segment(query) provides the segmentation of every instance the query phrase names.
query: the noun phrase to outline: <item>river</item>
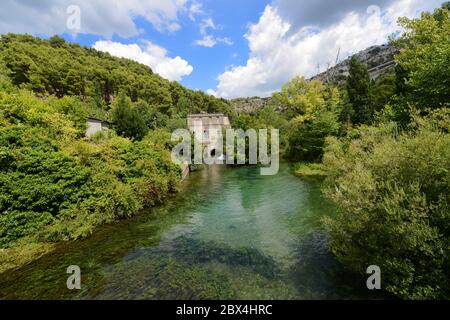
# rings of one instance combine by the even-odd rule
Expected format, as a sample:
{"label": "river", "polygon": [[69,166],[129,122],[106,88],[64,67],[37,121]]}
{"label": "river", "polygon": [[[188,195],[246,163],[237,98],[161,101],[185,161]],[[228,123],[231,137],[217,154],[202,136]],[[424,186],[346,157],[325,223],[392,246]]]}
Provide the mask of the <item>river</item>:
{"label": "river", "polygon": [[[193,173],[184,181],[182,191],[160,207],[151,209],[137,217],[99,228],[89,239],[58,244],[54,251],[26,266],[0,275],[0,299],[349,299],[371,297],[365,286],[365,280],[349,273],[334,259],[327,249],[327,236],[321,224],[322,217],[335,215],[335,208],[321,196],[319,182],[305,180],[294,176],[288,163],[281,163],[279,174],[272,176],[261,176],[257,167],[230,168],[223,166],[215,166]],[[78,265],[81,270],[81,290],[68,290],[66,286],[67,275],[66,270],[69,265]]]}

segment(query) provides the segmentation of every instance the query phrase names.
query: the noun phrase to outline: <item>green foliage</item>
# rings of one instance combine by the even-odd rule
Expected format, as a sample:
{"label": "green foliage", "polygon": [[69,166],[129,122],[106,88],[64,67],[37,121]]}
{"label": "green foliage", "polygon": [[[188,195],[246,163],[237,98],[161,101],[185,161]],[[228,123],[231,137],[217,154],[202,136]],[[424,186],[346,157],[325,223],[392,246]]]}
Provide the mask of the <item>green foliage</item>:
{"label": "green foliage", "polygon": [[198,112],[203,111],[233,113],[227,101],[207,95],[200,91],[194,91],[184,88],[176,82],[171,82],[162,78],[153,72],[149,67],[127,59],[113,57],[107,53],[99,52],[91,48],[85,48],[75,44],[66,43],[60,36],[53,36],[48,41],[27,35],[6,34],[0,37],[0,88],[2,75],[6,75],[14,85],[27,88],[41,95],[55,95],[60,98],[68,95],[79,97],[81,101],[93,103],[100,108],[108,108],[120,91],[130,98],[132,102],[143,101],[160,113],[170,117],[178,115],[183,118],[188,112]]}
{"label": "green foliage", "polygon": [[193,104],[191,100],[189,98],[185,97],[180,97],[176,105],[176,113],[178,117],[185,117],[190,113],[192,112],[193,108]]}
{"label": "green foliage", "polygon": [[397,70],[397,91],[402,97],[405,103],[413,104],[422,110],[429,107],[433,108],[448,107],[450,102],[450,65],[449,61],[450,57],[450,11],[447,3],[433,13],[423,12],[420,18],[414,19],[400,18],[400,24],[406,31],[399,39],[392,42],[401,49],[400,54],[395,57],[400,66]]}
{"label": "green foliage", "polygon": [[362,127],[351,132],[348,137],[341,139],[329,138],[323,161],[328,173],[328,181],[325,194],[338,205],[340,213],[336,219],[326,221],[331,233],[331,249],[340,260],[363,275],[368,265],[379,265],[382,271],[384,288],[400,297],[413,299],[432,298],[450,298],[450,288],[450,173],[450,113],[448,109],[443,109],[425,118],[416,117],[410,132],[399,132],[395,123],[384,124],[374,127]]}
{"label": "green foliage", "polygon": [[341,111],[342,100],[339,92],[337,88],[328,87],[321,82],[317,80],[309,82],[302,77],[297,77],[284,85],[281,92],[274,94],[272,103],[278,104],[285,107],[281,115],[290,120],[288,127],[284,126],[285,132],[281,135],[286,137],[287,146],[286,155],[291,159],[297,161],[317,161],[321,158],[323,151],[322,151],[326,136],[337,134],[339,128],[338,117]]}
{"label": "green foliage", "polygon": [[325,170],[323,169],[323,165],[320,163],[306,163],[300,162],[295,165],[295,173],[297,176],[304,177],[324,177],[327,175]]}
{"label": "green foliage", "polygon": [[370,77],[366,65],[361,62],[356,56],[353,56],[350,61],[349,76],[346,83],[349,101],[354,111],[352,122],[356,124],[369,123],[372,116],[372,110],[369,97],[370,87]]}
{"label": "green foliage", "polygon": [[295,122],[289,135],[289,147],[287,153],[287,155],[290,159],[298,161],[320,161],[323,153],[323,149],[325,142],[325,138],[330,135],[335,135],[338,133],[339,125],[337,120],[338,117],[336,112],[328,111],[324,110],[316,113],[313,119],[303,122]]}
{"label": "green foliage", "polygon": [[57,35],[53,35],[49,40],[50,45],[55,48],[57,48],[61,47],[65,44],[65,40],[59,36]]}
{"label": "green foliage", "polygon": [[[170,162],[170,134],[164,131],[152,131],[140,141],[133,142],[128,139],[118,137],[112,132],[99,134],[88,140],[83,138],[81,125],[90,107],[73,97],[39,99],[29,92],[22,90],[16,90],[10,93],[0,91],[0,187],[2,191],[0,195],[0,247],[12,246],[23,237],[34,237],[38,239],[55,241],[80,238],[89,235],[97,225],[133,215],[146,206],[152,206],[161,202],[167,194],[176,191],[180,178],[180,169]],[[124,97],[125,105],[131,103]]]}
{"label": "green foliage", "polygon": [[36,212],[12,211],[7,214],[0,215],[0,247],[3,247],[25,236],[27,236],[37,232],[43,228],[51,224],[54,220],[53,216],[49,213],[43,212],[38,213]]}
{"label": "green foliage", "polygon": [[284,85],[283,86],[281,92],[274,94],[272,98],[274,103],[285,108],[284,112],[283,112],[287,119],[291,119],[296,116],[303,115],[309,115],[317,109],[325,105],[324,93],[326,89],[325,85],[320,81],[316,80],[312,81],[306,81],[304,77],[296,77]]}
{"label": "green foliage", "polygon": [[[280,137],[279,146],[280,150],[282,150],[286,147],[287,143],[288,121],[278,112],[271,106],[267,106],[262,109],[251,113],[244,112],[239,114],[231,121],[234,128],[246,131],[249,129],[253,129],[257,130],[262,129],[266,129],[268,133],[267,142],[271,142],[271,129],[279,129],[279,139]],[[244,159],[248,160],[248,150],[246,147],[246,155],[241,155],[237,154],[237,145],[235,142],[236,159]],[[270,153],[270,145],[268,150]]]}
{"label": "green foliage", "polygon": [[140,140],[144,137],[148,130],[148,126],[146,124],[144,120],[139,114],[136,108],[132,104],[130,99],[123,94],[120,94],[116,102],[114,102],[112,110],[112,118],[114,125],[114,127],[119,134],[125,137]]}
{"label": "green foliage", "polygon": [[[395,75],[389,74],[384,76],[383,76],[378,79],[370,86],[369,96],[369,100],[371,105],[371,108],[374,113],[380,112],[389,102],[391,102],[392,98],[395,94],[396,88],[396,79]],[[373,120],[373,117],[370,119]]]}

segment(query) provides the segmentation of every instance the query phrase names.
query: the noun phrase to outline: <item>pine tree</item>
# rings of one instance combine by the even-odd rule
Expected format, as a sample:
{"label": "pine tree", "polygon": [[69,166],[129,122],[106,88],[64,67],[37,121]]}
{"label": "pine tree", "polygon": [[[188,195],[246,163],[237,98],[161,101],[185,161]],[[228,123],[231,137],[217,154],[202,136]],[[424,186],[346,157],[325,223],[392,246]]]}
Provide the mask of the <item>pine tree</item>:
{"label": "pine tree", "polygon": [[349,72],[350,74],[347,80],[347,88],[349,101],[354,111],[352,122],[356,124],[369,123],[373,113],[369,98],[370,86],[370,76],[367,69],[367,66],[360,61],[355,55],[350,62],[350,68]]}
{"label": "pine tree", "polygon": [[130,138],[140,140],[144,137],[148,130],[148,128],[143,120],[140,116],[128,97],[121,93],[118,99],[113,108],[112,115],[114,126],[117,132],[121,135]]}

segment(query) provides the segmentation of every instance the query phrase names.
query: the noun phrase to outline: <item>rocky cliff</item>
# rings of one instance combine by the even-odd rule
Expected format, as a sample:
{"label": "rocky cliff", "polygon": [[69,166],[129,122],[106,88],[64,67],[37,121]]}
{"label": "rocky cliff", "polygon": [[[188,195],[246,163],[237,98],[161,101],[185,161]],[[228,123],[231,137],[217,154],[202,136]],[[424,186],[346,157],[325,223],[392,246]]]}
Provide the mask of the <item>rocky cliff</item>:
{"label": "rocky cliff", "polygon": [[[371,79],[375,80],[376,79],[390,70],[395,66],[394,56],[398,53],[398,49],[392,46],[386,44],[384,45],[372,46],[355,54],[361,61],[367,65]],[[345,81],[349,74],[349,63],[352,56],[349,56],[344,60],[326,71],[318,74],[310,78],[309,80],[320,80],[327,83],[334,83],[341,84]],[[252,112],[263,108],[270,100],[270,98],[251,97],[249,98],[241,98],[230,100],[231,104],[237,112]]]}
{"label": "rocky cliff", "polygon": [[[394,56],[398,53],[398,49],[389,45],[380,45],[378,46],[373,46],[366,49],[355,54],[361,61],[367,65],[371,79],[375,80],[395,66]],[[325,71],[310,78],[310,80],[320,80],[324,82],[343,83],[349,74],[349,64],[352,57],[351,55],[343,61]]]}

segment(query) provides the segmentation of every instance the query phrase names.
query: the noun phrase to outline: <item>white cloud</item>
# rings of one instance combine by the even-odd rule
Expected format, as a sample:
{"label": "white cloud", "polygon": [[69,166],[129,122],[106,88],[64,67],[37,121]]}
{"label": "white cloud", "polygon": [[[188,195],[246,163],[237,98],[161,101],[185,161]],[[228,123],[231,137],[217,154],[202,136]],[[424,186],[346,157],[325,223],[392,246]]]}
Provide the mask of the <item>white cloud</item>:
{"label": "white cloud", "polygon": [[217,43],[223,43],[227,45],[233,45],[233,43],[231,39],[227,37],[216,37],[210,34],[208,34],[208,29],[215,30],[222,29],[222,27],[215,24],[212,18],[208,18],[202,20],[199,26],[200,32],[200,33],[203,37],[203,38],[194,42],[197,45],[205,47],[210,48],[214,47]]}
{"label": "white cloud", "polygon": [[217,42],[215,38],[211,35],[207,35],[202,38],[203,39],[197,40],[196,39],[195,44],[206,47],[210,48],[215,46]]}
{"label": "white cloud", "polygon": [[277,8],[279,13],[283,18],[285,20],[291,24],[291,29],[297,30],[297,29],[308,25],[321,28],[330,26],[340,21],[350,12],[364,13],[367,7],[373,5],[384,8],[398,0],[340,0],[336,1],[324,0],[273,0],[273,7]]}
{"label": "white cloud", "polygon": [[2,0],[0,6],[0,34],[9,32],[53,35],[72,31],[67,29],[66,22],[69,16],[66,11],[70,5],[79,5],[81,16],[81,29],[77,32],[101,35],[110,38],[114,34],[124,37],[138,36],[140,32],[132,19],[140,15],[151,23],[160,32],[175,32],[181,28],[178,22],[178,14],[185,9],[187,0],[153,0],[149,1],[129,0],[93,0],[89,1],[77,0],[48,0],[44,1],[22,0]]}
{"label": "white cloud", "polygon": [[228,37],[225,37],[221,38],[217,38],[217,41],[223,43],[227,45],[233,45],[233,41]]}
{"label": "white cloud", "polygon": [[167,57],[167,50],[157,45],[146,41],[142,47],[136,44],[123,44],[118,42],[108,41],[98,41],[92,46],[97,50],[107,52],[114,56],[131,59],[151,67],[153,71],[165,78],[171,80],[180,81],[182,77],[191,74],[194,68],[185,60],[178,56],[174,58]]}
{"label": "white cloud", "polygon": [[231,39],[227,37],[219,38],[215,38],[214,36],[210,35],[205,35],[202,39],[198,40],[195,41],[195,44],[200,46],[204,46],[205,47],[210,48],[214,47],[217,43],[222,43],[228,45],[233,45],[233,41]]}
{"label": "white cloud", "polygon": [[205,35],[207,34],[207,30],[209,29],[216,30],[217,28],[212,18],[206,18],[208,19],[203,19],[201,23],[200,24],[200,34]]}
{"label": "white cloud", "polygon": [[190,19],[190,20],[195,22],[196,20],[195,16],[203,14],[203,11],[202,4],[197,2],[198,1],[193,1],[190,6],[188,15]]}
{"label": "white cloud", "polygon": [[419,0],[401,0],[396,2],[379,14],[348,12],[343,19],[333,25],[320,30],[304,27],[293,32],[290,24],[280,14],[275,6],[267,5],[258,23],[250,25],[245,37],[249,42],[250,55],[245,65],[237,66],[225,71],[218,76],[219,83],[215,91],[216,95],[227,98],[246,96],[268,96],[279,88],[290,79],[298,75],[311,76],[316,73],[318,64],[323,66],[335,60],[338,48],[341,48],[341,57],[360,51],[372,45],[386,43],[388,35],[399,30],[396,21],[399,16],[415,16],[424,9],[429,9],[439,6],[441,1],[432,0],[425,3]]}

